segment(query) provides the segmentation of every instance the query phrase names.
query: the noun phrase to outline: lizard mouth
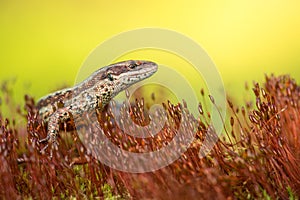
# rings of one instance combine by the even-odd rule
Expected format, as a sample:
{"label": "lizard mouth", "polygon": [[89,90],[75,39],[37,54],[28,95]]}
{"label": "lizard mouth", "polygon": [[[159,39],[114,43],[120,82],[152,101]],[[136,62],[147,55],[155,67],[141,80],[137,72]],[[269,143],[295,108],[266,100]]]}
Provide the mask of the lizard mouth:
{"label": "lizard mouth", "polygon": [[132,71],[133,72],[129,75],[132,77],[135,77],[141,80],[145,79],[153,75],[158,69],[158,65],[156,63],[149,61],[142,61],[141,60],[142,64],[140,64],[136,70]]}
{"label": "lizard mouth", "polygon": [[151,61],[139,61],[143,64],[139,65],[141,66],[141,69],[140,70],[144,71],[144,73],[149,75],[150,76],[155,73],[158,69],[158,65],[155,63]]}

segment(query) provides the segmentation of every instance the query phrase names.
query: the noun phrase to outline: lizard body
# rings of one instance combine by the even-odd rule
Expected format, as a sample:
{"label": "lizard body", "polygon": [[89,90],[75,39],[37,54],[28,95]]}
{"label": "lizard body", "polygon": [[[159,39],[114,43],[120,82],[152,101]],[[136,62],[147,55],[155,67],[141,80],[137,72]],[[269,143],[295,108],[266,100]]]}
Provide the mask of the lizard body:
{"label": "lizard body", "polygon": [[59,124],[68,120],[80,117],[82,113],[92,111],[96,109],[102,110],[107,103],[120,92],[132,85],[140,81],[149,77],[157,71],[157,66],[155,63],[148,61],[130,60],[127,61],[116,63],[99,69],[90,76],[87,79],[71,88],[64,89],[45,96],[38,101],[37,106],[40,115],[43,121],[48,122],[48,126],[47,137],[39,141],[42,142],[47,141],[48,143],[42,150],[42,151],[47,148],[49,143],[57,148],[57,135],[59,131]]}

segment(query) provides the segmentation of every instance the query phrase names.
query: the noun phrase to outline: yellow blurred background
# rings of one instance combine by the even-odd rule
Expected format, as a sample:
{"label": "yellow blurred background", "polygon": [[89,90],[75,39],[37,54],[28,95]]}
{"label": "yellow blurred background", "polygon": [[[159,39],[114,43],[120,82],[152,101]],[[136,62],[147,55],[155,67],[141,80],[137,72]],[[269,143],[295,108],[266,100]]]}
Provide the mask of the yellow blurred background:
{"label": "yellow blurred background", "polygon": [[[230,1],[221,1],[213,0],[209,1],[195,0],[182,1],[174,0],[156,1],[158,0],[147,1],[133,0],[129,1],[119,0],[110,1],[96,0],[85,1],[73,0],[61,1],[57,0],[47,1],[28,0],[24,1],[15,1],[1,0],[0,5],[0,42],[1,46],[0,73],[0,81],[15,79],[14,92],[14,97],[18,103],[23,100],[23,94],[28,93],[38,98],[63,85],[73,85],[79,69],[91,51],[102,42],[121,32],[139,28],[150,27],[164,28],[174,30],[191,38],[204,48],[215,63],[224,81],[226,92],[242,101],[245,81],[252,82],[252,80],[263,81],[265,73],[290,74],[298,81],[300,77],[300,1],[259,0],[245,1],[236,0]],[[178,59],[170,59],[168,65],[178,65]],[[160,60],[158,53],[155,61]]]}

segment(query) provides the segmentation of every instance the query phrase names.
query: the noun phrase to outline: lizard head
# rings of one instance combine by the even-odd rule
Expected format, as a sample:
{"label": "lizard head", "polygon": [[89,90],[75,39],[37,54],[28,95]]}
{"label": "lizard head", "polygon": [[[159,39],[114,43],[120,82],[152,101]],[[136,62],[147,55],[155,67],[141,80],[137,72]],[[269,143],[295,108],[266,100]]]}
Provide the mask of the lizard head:
{"label": "lizard head", "polygon": [[150,61],[134,60],[128,60],[130,61],[125,61],[113,64],[100,69],[102,71],[101,76],[100,87],[103,87],[100,91],[102,98],[103,103],[106,103],[120,92],[124,90],[130,86],[151,76],[157,71],[158,67],[156,63]]}

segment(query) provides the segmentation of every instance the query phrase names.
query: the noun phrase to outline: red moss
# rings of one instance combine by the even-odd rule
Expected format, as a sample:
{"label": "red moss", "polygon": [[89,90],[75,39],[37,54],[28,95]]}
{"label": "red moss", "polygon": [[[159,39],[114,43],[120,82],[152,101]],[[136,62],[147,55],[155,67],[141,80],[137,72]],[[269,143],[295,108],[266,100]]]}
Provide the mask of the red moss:
{"label": "red moss", "polygon": [[[300,113],[300,88],[295,81],[288,76],[267,76],[262,88],[258,83],[254,84],[253,91],[256,99],[254,103],[247,103],[245,107],[236,107],[230,100],[227,107],[230,111],[229,124],[225,129],[223,136],[218,141],[211,152],[201,160],[198,155],[200,147],[208,132],[209,113],[205,113],[205,109],[200,103],[198,109],[200,116],[197,122],[195,139],[189,148],[180,158],[170,165],[164,168],[153,172],[136,174],[122,172],[109,168],[87,154],[70,122],[67,127],[67,131],[61,131],[59,141],[59,151],[55,151],[52,160],[47,150],[45,154],[39,153],[44,144],[39,144],[38,140],[46,136],[46,125],[39,121],[33,99],[28,96],[24,97],[26,114],[20,109],[11,110],[15,115],[26,117],[27,125],[26,134],[24,127],[19,128],[15,124],[13,119],[8,120],[0,114],[0,181],[0,196],[5,199],[30,197],[39,199],[56,197],[61,198],[72,196],[79,198],[102,197],[108,195],[104,188],[108,185],[113,189],[109,192],[122,198],[145,199],[149,198],[162,199],[181,199],[186,198],[209,199],[225,199],[266,198],[266,194],[272,198],[288,199],[291,195],[289,189],[296,196],[300,197],[300,170],[299,166],[300,154],[300,139],[299,135]],[[134,152],[143,152],[160,148],[174,137],[180,121],[182,105],[164,104],[169,123],[154,138],[138,139],[123,133],[121,129],[116,128],[113,119],[113,115],[109,109],[98,115],[99,124],[103,127],[108,138],[121,148]],[[148,113],[144,106],[144,100],[140,100],[130,111],[131,116],[138,124],[145,125],[149,123]],[[2,91],[5,102],[9,102],[9,95],[6,84]],[[25,140],[19,135],[26,135],[25,152],[21,147],[20,141]],[[200,95],[205,96],[203,89]],[[210,96],[211,100],[214,104],[214,99]]]}

